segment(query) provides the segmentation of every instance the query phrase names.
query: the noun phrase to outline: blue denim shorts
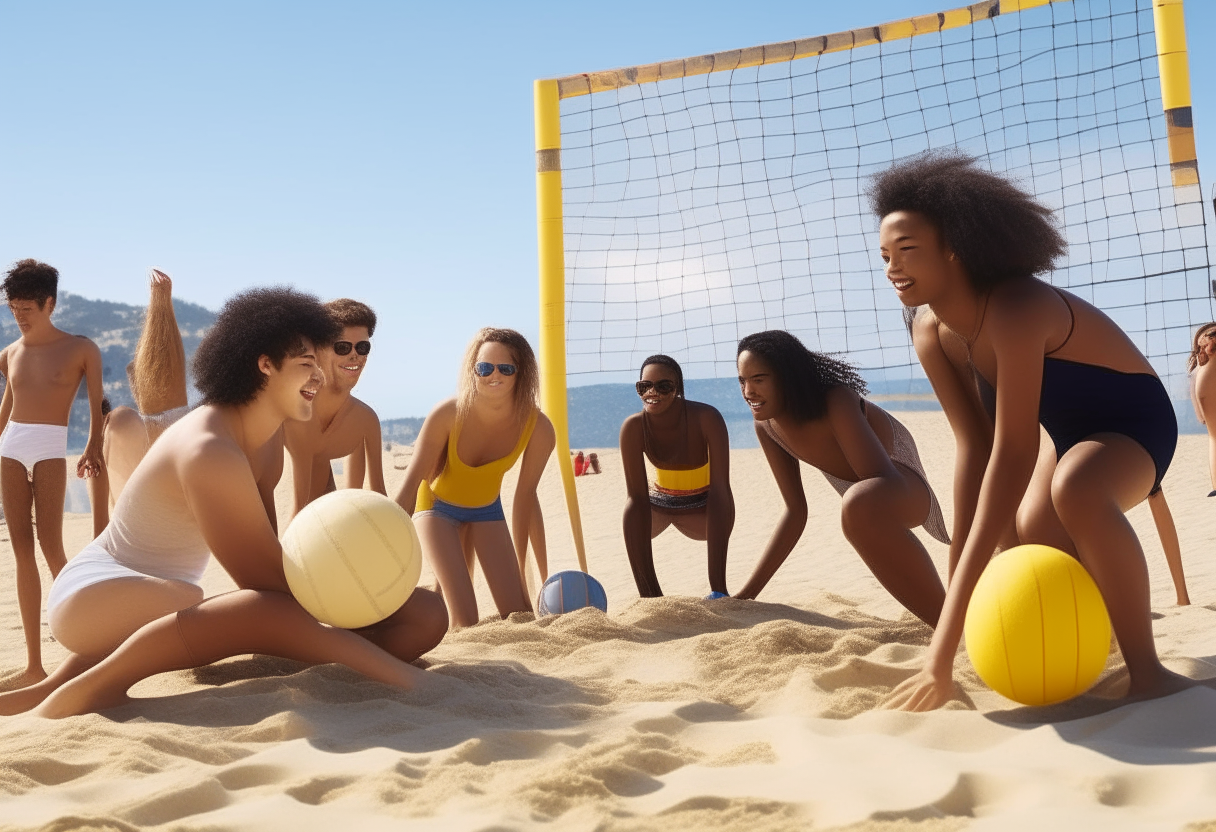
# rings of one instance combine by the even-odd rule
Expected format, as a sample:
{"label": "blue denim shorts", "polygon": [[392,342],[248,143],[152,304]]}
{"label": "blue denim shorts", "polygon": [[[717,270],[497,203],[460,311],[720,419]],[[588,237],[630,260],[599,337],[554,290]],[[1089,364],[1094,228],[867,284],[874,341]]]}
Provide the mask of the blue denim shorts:
{"label": "blue denim shorts", "polygon": [[435,497],[433,507],[425,511],[416,513],[415,518],[434,514],[442,518],[453,525],[458,526],[466,523],[485,522],[499,520],[505,521],[505,515],[500,496],[493,503],[478,507],[468,507],[447,503]]}

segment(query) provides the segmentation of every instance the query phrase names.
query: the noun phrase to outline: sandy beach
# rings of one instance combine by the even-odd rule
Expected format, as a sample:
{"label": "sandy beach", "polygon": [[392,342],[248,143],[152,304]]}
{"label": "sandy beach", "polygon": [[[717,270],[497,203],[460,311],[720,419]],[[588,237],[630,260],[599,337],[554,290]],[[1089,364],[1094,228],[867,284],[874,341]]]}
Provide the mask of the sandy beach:
{"label": "sandy beach", "polygon": [[[877,710],[891,688],[918,669],[931,633],[882,590],[840,533],[839,498],[818,472],[802,467],[812,514],[802,540],[758,601],[702,601],[709,590],[704,547],[668,530],[655,543],[657,571],[667,598],[642,601],[635,590],[619,530],[625,489],[617,450],[599,450],[603,474],[578,479],[590,571],[607,589],[609,613],[588,610],[537,620],[527,613],[498,621],[484,583],[477,584],[482,623],[451,634],[424,661],[430,680],[407,693],[370,682],[338,666],[311,667],[266,657],[237,657],[203,669],[161,675],[132,689],[139,701],[109,712],[53,722],[27,716],[0,718],[0,829],[7,830],[333,830],[713,830],[839,829],[844,830],[1216,830],[1216,691],[1201,687],[1149,703],[1119,705],[1128,676],[1116,650],[1093,691],[1060,706],[1023,708],[986,689],[961,650],[955,665],[964,696],[941,711],[922,715]],[[1178,526],[1192,605],[1179,608],[1147,504],[1129,513],[1147,552],[1158,649],[1168,667],[1194,678],[1216,678],[1216,516],[1209,493],[1205,436],[1183,435],[1164,488]],[[730,549],[728,585],[738,589],[752,569],[781,510],[777,490],[760,450],[739,450],[730,459],[737,518]],[[949,522],[954,444],[941,412],[897,413],[912,431]],[[0,675],[17,673],[25,661],[7,530],[0,526]],[[551,571],[577,567],[556,466],[552,461],[541,484]],[[64,530],[69,558],[92,538],[88,514],[68,514]],[[408,448],[385,453],[390,495],[398,485]],[[210,595],[233,587],[214,561],[203,580]],[[944,577],[947,549],[918,530]],[[64,656],[43,625],[46,667]],[[288,472],[279,488],[280,513],[286,514]],[[513,474],[503,493],[510,512]]]}

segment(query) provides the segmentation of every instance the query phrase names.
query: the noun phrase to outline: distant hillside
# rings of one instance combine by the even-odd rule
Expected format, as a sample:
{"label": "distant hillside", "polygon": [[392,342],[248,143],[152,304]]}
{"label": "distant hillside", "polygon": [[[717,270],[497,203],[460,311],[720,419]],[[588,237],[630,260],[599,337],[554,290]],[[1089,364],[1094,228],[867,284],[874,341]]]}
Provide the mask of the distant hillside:
{"label": "distant hillside", "polygon": [[[126,366],[132,360],[142,325],[146,307],[86,298],[66,292],[60,292],[53,318],[55,325],[64,331],[89,337],[98,345],[102,354],[104,391],[114,406],[134,404],[126,378]],[[206,330],[214,322],[215,313],[199,305],[175,299],[174,310],[189,360]],[[82,383],[69,422],[69,451],[80,452],[87,441],[89,413],[86,388]],[[19,339],[20,332],[10,314],[0,311],[0,337],[5,345]]]}
{"label": "distant hillside", "polygon": [[387,443],[392,442],[404,445],[412,444],[417,436],[424,419],[420,417],[407,417],[385,420],[381,420],[382,440]]}

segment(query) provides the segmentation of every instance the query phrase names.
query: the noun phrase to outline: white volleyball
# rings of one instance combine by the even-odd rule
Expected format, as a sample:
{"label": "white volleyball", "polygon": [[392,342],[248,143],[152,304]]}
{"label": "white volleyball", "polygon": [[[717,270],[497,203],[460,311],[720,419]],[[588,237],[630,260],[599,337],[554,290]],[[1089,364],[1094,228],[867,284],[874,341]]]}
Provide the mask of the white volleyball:
{"label": "white volleyball", "polygon": [[374,624],[400,609],[417,585],[421,570],[421,547],[410,516],[391,499],[370,490],[343,489],[324,495],[306,506],[291,522],[282,539],[284,573],[295,599],[319,621],[343,628],[358,628]]}

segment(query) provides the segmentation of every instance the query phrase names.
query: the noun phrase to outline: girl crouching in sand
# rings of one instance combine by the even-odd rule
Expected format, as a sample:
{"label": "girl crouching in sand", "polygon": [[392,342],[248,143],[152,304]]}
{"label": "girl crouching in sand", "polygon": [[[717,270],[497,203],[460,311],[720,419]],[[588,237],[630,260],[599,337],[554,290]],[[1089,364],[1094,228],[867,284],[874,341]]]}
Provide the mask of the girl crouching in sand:
{"label": "girl crouching in sand", "polygon": [[[951,698],[953,665],[970,597],[1004,530],[1015,526],[1019,542],[1052,545],[1079,558],[1101,590],[1127,665],[1133,696],[1156,696],[1177,690],[1189,681],[1166,670],[1158,660],[1151,627],[1147,568],[1141,545],[1123,513],[1159,490],[1177,443],[1177,424],[1169,396],[1147,360],[1118,326],[1095,306],[1033,277],[1050,270],[1067,245],[1053,224],[1051,211],[1001,177],[980,169],[969,156],[932,152],[899,164],[877,177],[869,193],[880,222],[880,246],[888,277],[905,307],[918,307],[913,323],[914,346],[957,439],[954,520],[949,592],[922,671],[896,688],[887,704],[909,710],[935,709]],[[1040,423],[1053,440],[1040,446]]]}
{"label": "girl crouching in sand", "polygon": [[[657,597],[663,595],[656,575],[651,541],[670,525],[692,540],[707,541],[711,598],[725,597],[727,548],[734,521],[734,504],[729,481],[729,441],[725,422],[714,407],[685,399],[682,371],[677,361],[665,355],[654,355],[644,360],[636,388],[644,410],[625,419],[620,432],[620,446],[628,496],[623,517],[625,545],[640,596]],[[648,493],[644,457],[656,466],[656,483]]]}
{"label": "girl crouching in sand", "polygon": [[752,411],[757,435],[787,507],[752,576],[736,597],[755,598],[789,554],[806,527],[807,505],[798,463],[805,462],[820,470],[842,497],[841,521],[844,534],[882,585],[909,610],[931,626],[937,623],[945,592],[928,552],[909,529],[922,525],[936,540],[949,543],[939,505],[926,477],[909,430],[883,410],[862,398],[867,388],[852,366],[809,350],[794,335],[776,330],[753,334],[739,341],[737,357],[740,390]]}
{"label": "girl crouching in sand", "polygon": [[[244,292],[227,302],[196,352],[193,373],[204,403],[163,432],[130,476],[104,532],[69,562],[56,579],[47,604],[53,635],[72,654],[44,682],[0,697],[0,713],[16,713],[38,705],[40,715],[56,717],[103,709],[122,703],[131,684],[156,673],[205,665],[235,654],[258,653],[314,663],[341,663],[382,682],[409,688],[422,674],[406,663],[435,646],[447,629],[442,599],[417,589],[403,607],[383,622],[356,632],[321,625],[294,600],[286,584],[276,526],[273,492],[283,466],[283,421],[310,419],[313,398],[324,379],[316,363],[314,344],[332,341],[337,326],[315,298],[282,287]],[[240,588],[206,600],[198,583],[212,553]]]}
{"label": "girl crouching in sand", "polygon": [[[522,335],[511,329],[484,328],[474,337],[465,354],[456,397],[439,404],[425,419],[396,501],[414,517],[418,533],[456,627],[469,626],[478,622],[477,600],[461,540],[477,554],[500,616],[531,609],[523,578],[529,531],[543,536],[543,526],[535,522],[540,509],[535,489],[556,441],[553,425],[538,407],[539,373],[532,349]],[[514,498],[511,530],[507,526],[500,495],[503,475],[523,456]]]}

